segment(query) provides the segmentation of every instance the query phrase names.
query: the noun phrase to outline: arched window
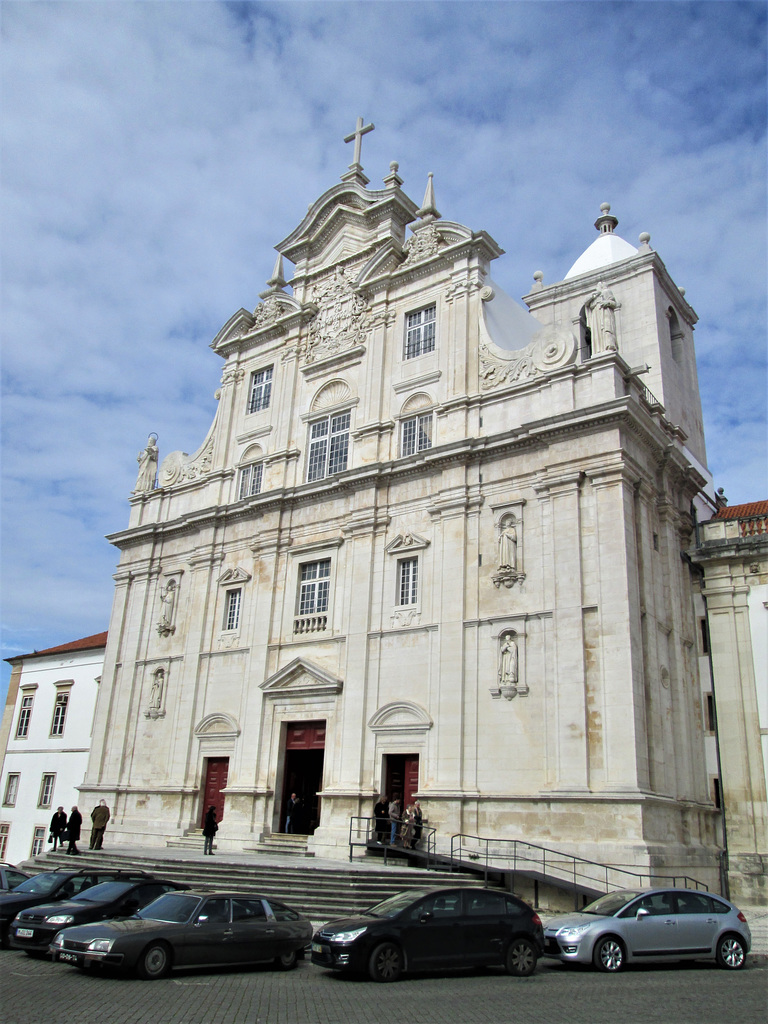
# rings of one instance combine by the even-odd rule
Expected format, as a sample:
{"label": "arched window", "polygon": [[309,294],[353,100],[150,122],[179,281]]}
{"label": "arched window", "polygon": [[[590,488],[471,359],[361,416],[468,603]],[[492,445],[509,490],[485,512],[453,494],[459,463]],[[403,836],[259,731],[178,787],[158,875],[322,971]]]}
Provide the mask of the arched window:
{"label": "arched window", "polygon": [[239,473],[238,498],[243,499],[260,493],[263,480],[263,451],[259,445],[254,445],[247,449],[242,459]]}
{"label": "arched window", "polygon": [[400,454],[402,458],[433,447],[433,402],[428,394],[418,394],[410,397],[405,403],[401,411],[400,428]]}
{"label": "arched window", "polygon": [[312,404],[307,463],[307,482],[318,480],[346,470],[348,465],[351,422],[351,408],[342,408],[355,403],[349,386],[342,380],[334,380],[325,385],[317,395]]}

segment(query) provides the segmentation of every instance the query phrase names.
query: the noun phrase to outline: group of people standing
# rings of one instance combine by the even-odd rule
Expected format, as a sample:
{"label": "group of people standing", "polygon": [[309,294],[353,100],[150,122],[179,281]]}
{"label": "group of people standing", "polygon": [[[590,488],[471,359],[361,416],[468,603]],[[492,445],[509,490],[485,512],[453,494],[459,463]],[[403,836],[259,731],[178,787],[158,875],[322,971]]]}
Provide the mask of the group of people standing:
{"label": "group of people standing", "polygon": [[405,810],[401,812],[401,799],[397,794],[391,803],[387,795],[382,794],[374,807],[376,841],[378,845],[384,845],[388,842],[392,847],[400,840],[404,848],[416,849],[423,833],[423,813],[419,801],[415,800],[406,806]]}
{"label": "group of people standing", "polygon": [[[65,842],[68,843],[66,854],[80,854],[76,842],[80,839],[83,819],[76,805],[71,808],[69,816],[65,813],[63,806],[59,806],[51,819],[49,839],[55,852],[58,845],[64,846]],[[91,814],[92,825],[89,848],[93,850],[102,850],[103,838],[107,823],[110,819],[110,810],[103,798],[93,810]]]}

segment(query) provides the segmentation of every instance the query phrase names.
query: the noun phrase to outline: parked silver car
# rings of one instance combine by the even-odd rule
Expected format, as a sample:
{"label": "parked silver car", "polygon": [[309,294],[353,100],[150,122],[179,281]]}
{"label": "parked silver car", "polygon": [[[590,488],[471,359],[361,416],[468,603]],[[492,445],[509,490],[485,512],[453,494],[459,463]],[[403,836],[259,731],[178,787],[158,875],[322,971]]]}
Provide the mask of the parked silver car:
{"label": "parked silver car", "polygon": [[627,963],[706,958],[714,958],[720,967],[733,970],[743,967],[751,945],[751,934],[744,914],[724,899],[706,892],[684,889],[658,888],[638,889],[611,892],[577,912],[550,920],[544,926],[544,955],[565,962],[592,964],[599,970],[613,972],[621,970]]}

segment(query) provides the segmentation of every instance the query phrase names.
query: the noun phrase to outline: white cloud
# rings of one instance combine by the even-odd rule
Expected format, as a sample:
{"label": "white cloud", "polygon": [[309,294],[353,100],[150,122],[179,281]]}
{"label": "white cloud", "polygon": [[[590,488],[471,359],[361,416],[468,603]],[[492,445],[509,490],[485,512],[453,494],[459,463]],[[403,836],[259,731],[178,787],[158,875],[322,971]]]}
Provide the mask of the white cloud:
{"label": "white cloud", "polygon": [[211,423],[220,364],[207,345],[235,309],[254,306],[274,263],[273,246],[293,229],[313,200],[336,181],[352,158],[342,139],[360,113],[378,126],[364,141],[363,162],[374,187],[396,159],[410,195],[420,202],[428,171],[434,171],[438,205],[444,216],[490,232],[507,251],[493,275],[514,296],[528,291],[534,269],[557,281],[595,236],[592,225],[601,201],[611,201],[621,235],[633,243],[644,229],[701,318],[696,335],[711,468],[733,502],[765,497],[765,11],[762,4],[640,3],[14,3],[3,9],[4,577],[5,657],[99,631],[108,624],[116,552],[101,537],[125,527],[138,450],[151,429],[158,432],[162,451],[196,449]]}

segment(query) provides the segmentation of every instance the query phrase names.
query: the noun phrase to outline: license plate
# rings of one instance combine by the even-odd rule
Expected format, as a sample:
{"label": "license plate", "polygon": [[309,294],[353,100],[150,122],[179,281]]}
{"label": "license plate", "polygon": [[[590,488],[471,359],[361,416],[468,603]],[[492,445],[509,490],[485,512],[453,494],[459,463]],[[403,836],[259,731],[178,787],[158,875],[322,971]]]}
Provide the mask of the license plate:
{"label": "license plate", "polygon": [[17,928],[16,933],[17,938],[32,938],[34,935],[34,930],[27,928]]}
{"label": "license plate", "polygon": [[71,953],[63,952],[58,953],[58,960],[64,962],[77,963],[78,959],[77,955]]}
{"label": "license plate", "polygon": [[311,947],[311,951],[317,953],[323,953],[323,948],[320,943],[312,942]]}

